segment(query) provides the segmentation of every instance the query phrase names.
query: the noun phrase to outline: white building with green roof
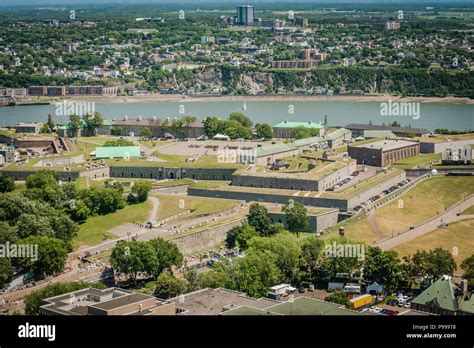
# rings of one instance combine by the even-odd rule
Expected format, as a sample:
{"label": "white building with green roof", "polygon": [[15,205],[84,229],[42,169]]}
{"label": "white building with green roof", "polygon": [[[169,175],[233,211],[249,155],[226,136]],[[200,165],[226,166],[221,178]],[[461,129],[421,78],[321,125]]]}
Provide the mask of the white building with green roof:
{"label": "white building with green roof", "polygon": [[108,159],[119,158],[128,159],[134,157],[140,157],[140,146],[119,146],[109,147],[103,146],[105,147],[96,147],[95,155],[96,159]]}

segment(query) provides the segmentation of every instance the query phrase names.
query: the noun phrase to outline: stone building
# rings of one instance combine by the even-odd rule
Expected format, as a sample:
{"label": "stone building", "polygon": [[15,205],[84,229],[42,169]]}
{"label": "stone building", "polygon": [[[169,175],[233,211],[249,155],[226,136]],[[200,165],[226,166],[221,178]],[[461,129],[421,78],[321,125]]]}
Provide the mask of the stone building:
{"label": "stone building", "polygon": [[350,157],[356,159],[358,164],[363,164],[380,167],[385,167],[404,158],[418,156],[420,152],[420,146],[418,142],[402,140],[391,140],[388,139],[361,145],[352,145],[348,146],[348,153]]}

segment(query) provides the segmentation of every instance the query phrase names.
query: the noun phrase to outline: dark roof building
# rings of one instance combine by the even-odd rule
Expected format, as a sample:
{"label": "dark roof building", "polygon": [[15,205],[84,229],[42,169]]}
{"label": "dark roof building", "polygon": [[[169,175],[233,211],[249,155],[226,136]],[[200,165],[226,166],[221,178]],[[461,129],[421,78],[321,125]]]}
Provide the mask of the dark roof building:
{"label": "dark roof building", "polygon": [[375,130],[382,131],[384,130],[393,132],[397,136],[403,137],[409,134],[414,134],[417,136],[423,136],[428,135],[429,131],[420,128],[404,127],[396,127],[381,125],[360,124],[352,123],[345,126],[345,128],[351,130],[354,137],[364,136],[364,131],[369,130]]}
{"label": "dark roof building", "polygon": [[372,166],[383,167],[387,166],[402,159],[409,157],[418,156],[420,152],[420,146],[418,142],[403,140],[384,139],[386,140],[375,141],[371,143],[358,145],[357,144],[348,146],[348,153],[350,157],[356,159],[358,164],[364,164]]}
{"label": "dark roof building", "polygon": [[40,314],[45,315],[62,315],[66,316],[83,315],[176,315],[176,310],[175,303],[161,300],[146,294],[128,291],[123,289],[113,287],[101,290],[93,288],[88,288],[79,290],[49,298],[43,300],[43,304],[39,310]]}

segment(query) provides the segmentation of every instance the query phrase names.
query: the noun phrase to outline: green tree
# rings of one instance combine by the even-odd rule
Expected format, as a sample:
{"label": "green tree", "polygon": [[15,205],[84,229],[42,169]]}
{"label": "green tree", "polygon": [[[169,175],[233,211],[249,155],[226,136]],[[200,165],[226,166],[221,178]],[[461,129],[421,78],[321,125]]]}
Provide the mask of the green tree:
{"label": "green tree", "polygon": [[8,258],[2,257],[0,257],[0,289],[2,289],[8,285],[10,283],[13,278],[14,270],[12,266],[11,262]]}
{"label": "green tree", "polygon": [[55,123],[51,115],[52,114],[48,114],[48,119],[46,125],[49,129],[51,133],[53,131],[55,127]]}
{"label": "green tree", "polygon": [[151,182],[142,180],[143,181],[137,181],[132,188],[131,192],[136,198],[136,202],[138,203],[145,202],[148,198],[148,194],[152,187]]}
{"label": "green tree", "polygon": [[149,241],[149,242],[157,258],[157,262],[156,267],[152,273],[155,277],[165,271],[171,271],[172,267],[181,267],[184,258],[177,246],[173,243],[165,240],[161,238],[157,238]]}
{"label": "green tree", "polygon": [[410,258],[405,259],[412,264],[411,270],[415,273],[411,276],[421,279],[428,279],[431,283],[442,275],[452,275],[457,268],[455,260],[450,252],[441,248],[437,248],[429,251],[418,251]]}
{"label": "green tree", "polygon": [[273,131],[272,127],[268,124],[267,123],[263,123],[261,124],[256,124],[255,129],[257,136],[261,138],[267,139],[267,140],[272,138],[273,136]]}
{"label": "green tree", "polygon": [[239,247],[239,249],[244,250],[248,247],[248,241],[252,238],[258,235],[254,227],[250,226],[247,224],[243,224],[240,226],[236,226],[232,228],[227,232],[226,243],[227,247],[230,248]]}
{"label": "green tree", "polygon": [[36,173],[27,176],[26,181],[26,188],[30,189],[37,188],[43,188],[47,186],[57,187],[59,179],[58,174],[52,171],[48,170],[41,170]]}
{"label": "green tree", "polygon": [[257,203],[250,204],[249,213],[247,217],[248,223],[249,225],[254,227],[256,231],[259,235],[266,236],[272,235],[275,231],[272,227],[272,221],[268,214],[268,211],[266,207],[262,205]]}
{"label": "green tree", "polygon": [[224,272],[222,272],[214,270],[209,270],[211,271],[199,273],[199,284],[200,282],[202,288],[222,288],[226,287],[226,285],[230,283],[229,276]]}
{"label": "green tree", "polygon": [[45,236],[31,236],[19,241],[18,244],[37,245],[37,258],[24,258],[18,259],[18,263],[26,270],[32,272],[35,279],[42,279],[51,275],[54,275],[62,271],[67,258],[67,248],[65,244],[62,240]]}
{"label": "green tree", "polygon": [[121,136],[123,133],[123,128],[114,126],[114,127],[111,128],[111,135],[116,136]]}
{"label": "green tree", "polygon": [[470,287],[474,287],[474,254],[469,257],[463,260],[461,264],[461,268],[464,272],[463,277],[464,278],[468,281]]}
{"label": "green tree", "polygon": [[199,290],[201,287],[201,280],[198,273],[195,268],[187,268],[184,273],[183,275],[187,282],[186,290],[187,294],[189,292],[193,292]]}
{"label": "green tree", "polygon": [[296,201],[291,200],[285,204],[282,208],[282,212],[285,213],[289,231],[293,232],[297,232],[298,237],[299,236],[299,232],[306,231],[309,225],[309,219],[307,215],[307,210],[305,206],[301,203]]}
{"label": "green tree", "polygon": [[167,299],[178,296],[186,291],[186,282],[182,280],[175,277],[167,272],[162,272],[159,276],[156,281],[155,296],[161,299]]}
{"label": "green tree", "polygon": [[143,129],[142,129],[140,133],[140,137],[142,137],[148,139],[152,138],[152,132],[150,128],[145,128]]}
{"label": "green tree", "polygon": [[112,147],[131,146],[135,146],[135,143],[132,141],[127,140],[122,138],[118,138],[120,139],[108,140],[102,145],[105,147]]}
{"label": "green tree", "polygon": [[347,296],[343,291],[339,290],[334,290],[330,295],[325,298],[325,301],[338,304],[344,305],[347,307],[351,306],[350,305],[350,302]]}
{"label": "green tree", "polygon": [[103,126],[103,119],[100,113],[96,112],[95,111],[94,115],[84,114],[83,119],[85,126],[88,131],[89,135],[94,135],[97,133],[97,129]]}
{"label": "green tree", "polygon": [[157,256],[151,244],[141,241],[134,241],[130,242],[123,242],[116,244],[112,250],[110,261],[112,266],[116,272],[126,275],[136,284],[137,277],[141,273],[151,275],[155,274],[157,268],[158,262]]}
{"label": "green tree", "polygon": [[312,283],[316,282],[321,274],[320,267],[322,260],[322,252],[324,248],[324,243],[322,240],[315,238],[308,238],[303,240],[301,244],[301,265],[302,277]]}
{"label": "green tree", "polygon": [[10,192],[14,190],[15,188],[15,184],[13,179],[6,175],[2,173],[0,173],[0,191],[1,193]]}
{"label": "green tree", "polygon": [[[335,237],[337,238],[332,238],[326,241],[324,252],[324,257],[321,264],[321,273],[326,277],[334,278],[339,273],[346,273],[350,275],[357,269],[362,266],[363,256],[365,256],[365,245],[360,242],[347,239],[343,237]],[[362,248],[364,248],[364,254],[362,254]]]}
{"label": "green tree", "polygon": [[246,128],[250,128],[252,127],[253,123],[250,118],[246,116],[242,113],[238,112],[234,112],[229,114],[229,120],[233,120],[239,122],[242,126]]}
{"label": "green tree", "polygon": [[221,127],[221,122],[218,118],[214,117],[206,117],[203,123],[204,132],[210,139],[218,133],[224,131]]}
{"label": "green tree", "polygon": [[282,232],[270,238],[264,237],[253,237],[248,243],[248,247],[247,254],[269,252],[273,261],[281,272],[283,279],[283,281],[291,283],[299,281],[300,275],[299,270],[301,259],[300,260],[301,253],[301,249],[297,240],[288,232]]}
{"label": "green tree", "polygon": [[186,133],[186,130],[184,129],[184,125],[182,120],[178,119],[174,119],[172,122],[172,123],[171,127],[176,138],[181,138],[185,137]]}
{"label": "green tree", "polygon": [[74,115],[70,115],[70,121],[71,131],[74,137],[77,137],[79,130],[81,127],[81,120],[80,116],[73,114]]}
{"label": "green tree", "polygon": [[268,251],[263,252],[255,252],[250,254],[245,257],[238,260],[235,271],[230,273],[233,275],[232,285],[233,283],[236,290],[243,292],[252,297],[260,297],[265,296],[268,292],[268,288],[278,283],[282,280],[280,270],[273,260],[273,255]]}
{"label": "green tree", "polygon": [[17,233],[17,229],[15,226],[11,226],[5,221],[0,221],[0,244],[6,244],[7,242],[14,243],[18,240],[19,237]]}
{"label": "green tree", "polygon": [[197,118],[193,116],[184,116],[182,119],[183,125],[186,127],[190,127],[195,121],[196,123]]}
{"label": "green tree", "polygon": [[368,247],[367,254],[364,263],[364,278],[371,282],[377,282],[385,287],[385,292],[388,294],[397,289],[399,284],[401,268],[397,252],[392,250],[384,251],[377,247]]}

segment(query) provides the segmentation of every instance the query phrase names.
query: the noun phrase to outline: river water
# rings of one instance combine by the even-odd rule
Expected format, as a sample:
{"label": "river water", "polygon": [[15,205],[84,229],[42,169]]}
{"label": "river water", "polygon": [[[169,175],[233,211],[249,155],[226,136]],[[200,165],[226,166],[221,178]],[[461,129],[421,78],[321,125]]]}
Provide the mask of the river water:
{"label": "river water", "polygon": [[[327,114],[330,126],[343,126],[350,123],[366,123],[381,124],[396,121],[403,126],[407,125],[432,130],[439,128],[446,128],[452,130],[474,130],[474,104],[448,103],[435,103],[429,102],[420,104],[419,115],[403,116],[381,115],[381,103],[374,101],[327,101],[323,100],[313,101],[291,100],[286,99],[281,101],[250,100],[246,102],[238,101],[142,101],[127,103],[95,103],[95,109],[108,119],[119,119],[126,115],[130,118],[142,117],[147,118],[156,117],[160,119],[168,117],[172,118],[187,115],[195,116],[200,119],[207,116],[214,116],[226,119],[230,112],[242,112],[252,118],[255,124],[264,122],[274,125],[284,120],[301,121],[322,121]],[[57,122],[61,123],[67,121],[67,117],[56,116],[56,105],[49,105],[0,107],[1,126],[13,126],[20,122],[45,121],[48,114],[52,114]]]}

